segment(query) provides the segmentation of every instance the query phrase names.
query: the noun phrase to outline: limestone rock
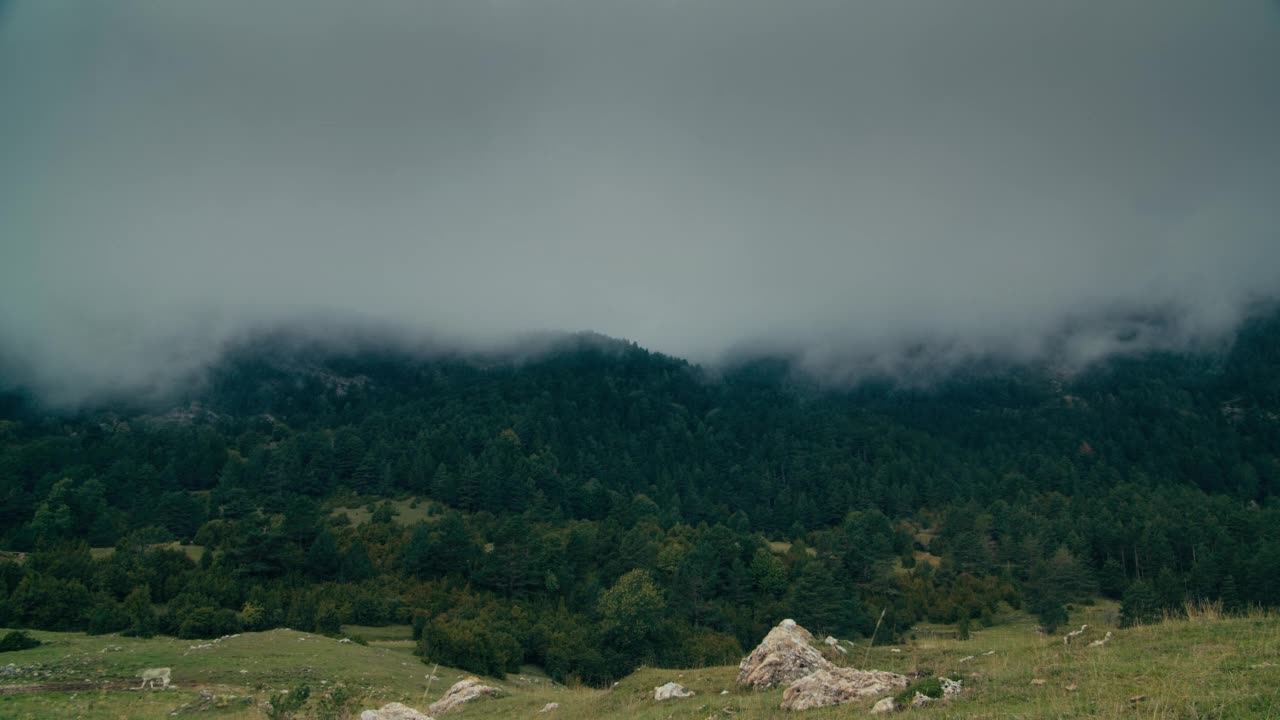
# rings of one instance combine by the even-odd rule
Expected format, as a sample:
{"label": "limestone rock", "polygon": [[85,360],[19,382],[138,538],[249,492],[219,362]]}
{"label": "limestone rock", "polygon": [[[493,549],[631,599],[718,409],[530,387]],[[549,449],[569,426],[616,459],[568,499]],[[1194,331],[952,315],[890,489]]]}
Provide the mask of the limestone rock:
{"label": "limestone rock", "polygon": [[538,713],[546,713],[554,710],[558,708],[559,704],[555,702],[548,702]]}
{"label": "limestone rock", "polygon": [[367,710],[361,713],[360,720],[433,720],[433,719],[412,708],[397,702],[391,702],[376,710]]}
{"label": "limestone rock", "polygon": [[1112,631],[1108,631],[1103,639],[1097,640],[1091,642],[1088,647],[1103,647],[1112,639],[1113,635]]}
{"label": "limestone rock", "polygon": [[473,676],[464,679],[454,684],[440,699],[429,706],[428,711],[433,716],[443,715],[463,704],[471,702],[482,697],[496,696],[499,692],[496,688],[482,684],[480,680]]}
{"label": "limestone rock", "polygon": [[949,700],[959,695],[962,691],[962,682],[943,677],[938,677],[942,687],[943,699]]}
{"label": "limestone rock", "polygon": [[905,676],[885,671],[862,671],[850,668],[831,667],[818,670],[795,681],[785,690],[781,707],[786,710],[799,710],[843,704],[854,700],[872,697],[905,688],[910,682]]}
{"label": "limestone rock", "polygon": [[813,636],[791,619],[787,619],[771,630],[757,647],[741,661],[737,684],[763,689],[791,683],[819,670],[828,670],[834,667],[812,644]]}
{"label": "limestone rock", "polygon": [[869,714],[882,714],[895,712],[900,709],[896,700],[894,697],[885,697],[875,703],[871,709]]}
{"label": "limestone rock", "polygon": [[932,703],[934,699],[917,691],[912,699],[911,704],[913,708],[922,708]]}
{"label": "limestone rock", "polygon": [[676,698],[690,697],[695,693],[674,682],[669,682],[665,684],[654,688],[654,700],[661,701]]}

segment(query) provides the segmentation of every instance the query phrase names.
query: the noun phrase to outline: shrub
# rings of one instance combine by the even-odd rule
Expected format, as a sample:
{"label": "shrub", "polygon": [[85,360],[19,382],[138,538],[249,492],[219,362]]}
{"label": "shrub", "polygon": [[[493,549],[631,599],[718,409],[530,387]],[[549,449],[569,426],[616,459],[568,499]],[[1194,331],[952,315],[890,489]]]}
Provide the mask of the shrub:
{"label": "shrub", "polygon": [[[903,690],[895,697],[899,704],[909,707],[917,692],[933,699],[941,699],[944,694],[941,680],[935,676],[916,683]],[[962,678],[958,675],[952,675],[950,679],[958,681]]]}
{"label": "shrub", "polygon": [[355,716],[355,709],[362,697],[361,693],[345,685],[339,684],[329,688],[326,693],[319,698],[316,716],[319,720],[348,720]]}
{"label": "shrub", "polygon": [[18,651],[33,648],[40,645],[41,641],[31,637],[25,631],[15,630],[6,634],[0,641],[0,652]]}
{"label": "shrub", "polygon": [[271,696],[267,713],[270,720],[289,720],[295,717],[298,711],[304,706],[310,695],[310,688],[306,685],[300,685],[289,691],[285,691]]}
{"label": "shrub", "polygon": [[240,628],[236,613],[230,609],[206,607],[198,607],[189,612],[182,621],[177,634],[181,638],[187,639],[204,638],[213,638],[239,632]]}

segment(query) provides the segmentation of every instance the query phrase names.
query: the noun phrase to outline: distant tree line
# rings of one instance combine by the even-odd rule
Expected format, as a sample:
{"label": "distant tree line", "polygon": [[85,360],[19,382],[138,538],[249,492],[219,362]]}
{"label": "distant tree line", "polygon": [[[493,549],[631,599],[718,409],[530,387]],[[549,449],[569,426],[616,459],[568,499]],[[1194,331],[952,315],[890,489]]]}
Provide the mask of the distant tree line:
{"label": "distant tree line", "polygon": [[[904,634],[916,621],[989,623],[1003,605],[1029,608],[1051,626],[1067,605],[1101,595],[1121,599],[1140,618],[1179,608],[1186,599],[1220,599],[1229,609],[1280,603],[1280,315],[1253,320],[1229,351],[1215,354],[1152,354],[1116,360],[1069,379],[1040,368],[976,369],[919,389],[872,381],[844,391],[814,387],[777,360],[748,362],[712,379],[695,366],[623,343],[586,339],[521,363],[419,358],[388,350],[332,351],[261,342],[240,349],[212,371],[206,383],[164,411],[115,401],[72,413],[48,411],[17,392],[0,399],[0,626],[204,637],[280,626],[337,634],[344,624],[412,623],[423,658],[495,675],[537,662],[554,676],[604,684],[642,662],[686,666],[732,661],[784,616],[824,634],[866,637],[883,609],[882,641]],[[391,499],[417,498],[426,520],[403,521]],[[356,526],[335,507],[367,505],[370,518]]]}

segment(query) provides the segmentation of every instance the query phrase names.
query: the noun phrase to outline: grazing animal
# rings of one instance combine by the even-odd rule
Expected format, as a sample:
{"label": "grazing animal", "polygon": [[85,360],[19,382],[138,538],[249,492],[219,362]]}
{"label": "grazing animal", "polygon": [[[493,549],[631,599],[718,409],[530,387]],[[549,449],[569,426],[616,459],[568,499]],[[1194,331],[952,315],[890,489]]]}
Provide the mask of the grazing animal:
{"label": "grazing animal", "polygon": [[164,668],[155,668],[143,670],[141,674],[142,684],[138,689],[140,690],[150,685],[151,689],[155,689],[155,682],[160,680],[162,689],[168,688],[170,682],[171,668],[166,667]]}
{"label": "grazing animal", "polygon": [[1073,631],[1066,634],[1063,638],[1064,645],[1070,644],[1072,640],[1085,632],[1089,626],[1084,623],[1079,630]]}

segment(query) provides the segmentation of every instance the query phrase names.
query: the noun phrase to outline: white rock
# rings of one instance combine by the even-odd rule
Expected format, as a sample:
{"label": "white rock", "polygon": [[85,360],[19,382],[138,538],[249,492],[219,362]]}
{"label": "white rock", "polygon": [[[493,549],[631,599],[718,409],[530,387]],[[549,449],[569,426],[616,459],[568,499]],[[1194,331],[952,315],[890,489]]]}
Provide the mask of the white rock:
{"label": "white rock", "polygon": [[554,702],[548,702],[538,713],[546,713],[556,709],[559,707],[559,704]]}
{"label": "white rock", "polygon": [[885,671],[862,671],[851,668],[834,667],[819,670],[795,681],[784,692],[781,707],[785,710],[799,710],[843,704],[855,700],[878,696],[908,687],[909,681],[905,676]]}
{"label": "white rock", "polygon": [[943,677],[939,677],[943,692],[943,699],[950,699],[959,695],[962,691],[962,682]]}
{"label": "white rock", "polygon": [[763,689],[794,682],[818,670],[826,670],[834,667],[812,644],[813,636],[789,618],[772,629],[755,649],[741,661],[737,684]]}
{"label": "white rock", "polygon": [[879,714],[892,713],[899,710],[897,702],[894,697],[885,697],[875,703],[871,709],[869,714]]}
{"label": "white rock", "polygon": [[480,698],[496,696],[499,692],[497,688],[482,684],[480,680],[473,676],[464,679],[456,683],[437,701],[429,706],[428,711],[433,716],[443,715],[463,704],[471,702]]}
{"label": "white rock", "polygon": [[669,682],[665,684],[654,688],[654,699],[657,701],[662,701],[674,698],[681,698],[693,696],[693,692],[674,682]]}
{"label": "white rock", "polygon": [[434,720],[429,716],[425,715],[415,709],[397,702],[391,702],[376,710],[366,710],[361,713],[360,720]]}

